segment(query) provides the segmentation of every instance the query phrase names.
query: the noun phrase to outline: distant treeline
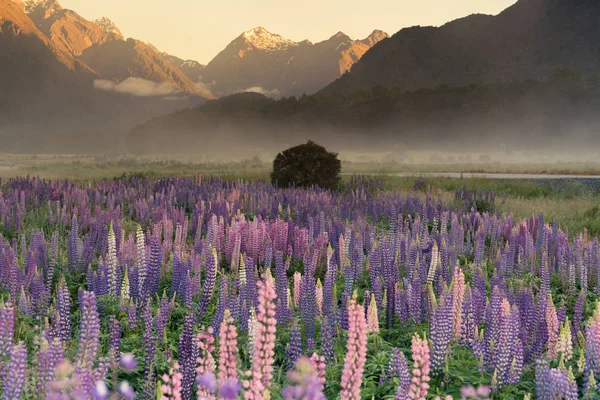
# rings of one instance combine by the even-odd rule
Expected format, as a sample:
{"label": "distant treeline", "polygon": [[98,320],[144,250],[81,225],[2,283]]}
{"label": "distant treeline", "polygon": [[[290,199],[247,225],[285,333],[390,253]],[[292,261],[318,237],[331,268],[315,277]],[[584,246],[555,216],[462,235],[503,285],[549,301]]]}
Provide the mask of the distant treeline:
{"label": "distant treeline", "polygon": [[600,106],[600,79],[583,79],[570,69],[556,70],[548,80],[543,82],[529,81],[457,87],[448,86],[412,91],[378,86],[368,91],[358,90],[351,94],[319,95],[283,98],[275,100],[253,93],[243,93],[208,102],[198,107],[177,112],[161,118],[157,118],[136,127],[129,136],[129,149],[135,152],[178,151],[183,142],[189,151],[189,145],[199,141],[205,149],[222,147],[232,149],[238,144],[276,146],[310,137],[342,146],[387,146],[400,143],[413,146],[450,145],[504,145],[509,148],[551,145],[585,145],[593,142],[600,134],[600,119],[597,114]]}

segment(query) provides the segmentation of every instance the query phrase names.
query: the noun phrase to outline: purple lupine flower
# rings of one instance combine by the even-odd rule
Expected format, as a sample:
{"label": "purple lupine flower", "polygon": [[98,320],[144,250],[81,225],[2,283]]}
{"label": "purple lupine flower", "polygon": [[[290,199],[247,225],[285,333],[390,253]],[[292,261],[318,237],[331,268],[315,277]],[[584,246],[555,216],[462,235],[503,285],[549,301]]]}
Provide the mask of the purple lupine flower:
{"label": "purple lupine flower", "polygon": [[130,331],[136,330],[137,328],[137,307],[135,303],[134,303],[132,299],[131,298],[128,307],[128,326]]}
{"label": "purple lupine flower", "polygon": [[213,295],[214,288],[216,281],[217,269],[217,265],[218,261],[216,249],[212,248],[207,258],[205,270],[205,278],[202,295],[198,308],[197,315],[200,319],[204,314],[208,306]]}
{"label": "purple lupine flower", "polygon": [[414,272],[412,282],[408,286],[408,295],[410,299],[409,306],[409,311],[413,324],[420,324],[422,321],[422,304],[421,306],[422,300],[421,285],[419,277],[417,271]]}
{"label": "purple lupine flower", "polygon": [[462,306],[462,309],[460,338],[460,342],[470,348],[474,340],[475,330],[474,309],[473,305],[471,287],[466,285],[464,299]]}
{"label": "purple lupine flower", "polygon": [[13,340],[14,333],[15,317],[14,307],[11,302],[7,303],[0,302],[0,359],[4,358],[10,353]]}
{"label": "purple lupine flower", "polygon": [[503,298],[502,307],[502,311],[500,319],[500,329],[496,346],[497,348],[492,355],[491,366],[495,370],[498,386],[500,388],[514,380],[519,380],[522,370],[522,344],[519,337],[520,329],[519,323],[520,319],[516,305],[512,310],[507,300]]}
{"label": "purple lupine flower", "polygon": [[110,393],[108,387],[104,381],[98,381],[94,386],[92,389],[92,398],[95,400],[103,400],[107,399]]}
{"label": "purple lupine flower", "polygon": [[397,348],[392,348],[392,350],[389,364],[390,374],[399,378],[399,387],[400,389],[396,392],[408,393],[408,389],[411,381],[410,372],[405,354]]}
{"label": "purple lupine flower", "polygon": [[485,358],[486,366],[493,368],[494,351],[496,351],[500,330],[500,322],[502,310],[502,301],[503,299],[502,294],[499,288],[496,285],[493,289],[488,309],[486,313],[486,328],[484,333],[485,347]]}
{"label": "purple lupine flower", "polygon": [[145,354],[144,359],[144,394],[146,397],[153,394],[155,382],[154,375],[154,364],[156,348],[156,338],[154,334],[154,322],[152,313],[150,300],[148,299],[143,315],[144,329],[143,337]]}
{"label": "purple lupine flower", "polygon": [[288,372],[288,378],[291,384],[283,389],[282,392],[284,399],[289,400],[299,400],[304,399],[321,400],[325,400],[325,397],[323,393],[323,386],[317,373],[314,369],[310,361],[307,357],[300,357],[295,366],[295,370]]}
{"label": "purple lupine flower", "polygon": [[129,400],[133,400],[136,398],[134,390],[132,386],[126,381],[122,381],[119,386],[118,391],[121,396],[125,399]]}
{"label": "purple lupine flower", "polygon": [[156,335],[158,341],[162,341],[165,331],[166,326],[168,323],[170,311],[169,299],[166,296],[166,292],[163,292],[163,295],[161,299],[159,308],[156,315]]}
{"label": "purple lupine flower", "polygon": [[334,359],[333,336],[333,330],[332,323],[327,316],[324,316],[321,323],[321,349],[322,353],[325,358],[327,363],[331,363]]}
{"label": "purple lupine flower", "polygon": [[195,365],[196,361],[194,339],[193,333],[194,319],[191,312],[187,312],[184,320],[183,329],[180,338],[178,352],[181,363],[182,383],[182,396],[185,400],[191,398],[193,385],[195,376]]}
{"label": "purple lupine flower", "polygon": [[113,360],[118,364],[120,352],[119,351],[121,335],[121,329],[119,321],[112,314],[109,318],[109,353],[113,358]]}
{"label": "purple lupine flower", "polygon": [[213,372],[207,371],[197,377],[197,383],[201,386],[205,388],[209,393],[214,393],[217,389],[217,379]]}
{"label": "purple lupine flower", "polygon": [[284,324],[288,322],[287,316],[288,312],[287,293],[288,284],[287,277],[283,260],[283,254],[280,250],[275,253],[275,280],[276,290],[278,301],[278,307],[276,311],[277,315],[279,316],[278,321],[279,324]]}
{"label": "purple lupine flower", "polygon": [[449,354],[450,343],[453,336],[453,309],[452,292],[443,293],[437,306],[433,312],[430,323],[430,337],[432,345],[431,358],[431,365],[432,375],[440,374],[446,362]]}
{"label": "purple lupine flower", "polygon": [[220,276],[219,289],[219,301],[216,308],[213,318],[212,326],[216,336],[219,334],[221,322],[222,322],[225,310],[229,308],[228,302],[229,298],[229,282],[228,278],[224,275]]}
{"label": "purple lupine flower", "polygon": [[288,369],[292,369],[295,364],[297,359],[303,354],[302,347],[302,337],[299,325],[297,320],[294,320],[291,327],[290,332],[290,341],[286,347],[287,365]]}
{"label": "purple lupine flower", "polygon": [[77,365],[76,370],[77,374],[81,380],[82,389],[87,393],[91,393],[93,374],[93,370],[98,354],[100,335],[100,326],[99,317],[96,304],[96,298],[94,293],[85,291],[83,292],[79,346],[79,350],[77,358]]}
{"label": "purple lupine flower", "polygon": [[137,362],[133,354],[131,353],[124,353],[120,355],[120,366],[127,372],[132,372],[137,366]]}
{"label": "purple lupine flower", "polygon": [[27,351],[22,342],[16,345],[13,345],[10,354],[10,360],[8,368],[9,373],[7,375],[3,390],[3,400],[20,399],[25,387],[26,378],[25,373],[27,361]]}
{"label": "purple lupine flower", "polygon": [[237,379],[233,378],[229,378],[223,383],[219,389],[219,393],[218,394],[220,399],[227,400],[236,400],[241,389],[241,386]]}
{"label": "purple lupine flower", "polygon": [[314,342],[316,329],[315,325],[316,321],[316,313],[317,309],[316,300],[316,281],[312,273],[314,266],[311,266],[307,272],[303,275],[300,308],[300,314],[305,329],[305,333],[307,340],[307,349],[312,350],[311,342]]}
{"label": "purple lupine flower", "polygon": [[49,294],[52,290],[53,284],[54,272],[58,256],[58,231],[55,231],[51,238],[50,249],[50,255],[48,264],[48,268],[46,272],[46,280],[47,290]]}

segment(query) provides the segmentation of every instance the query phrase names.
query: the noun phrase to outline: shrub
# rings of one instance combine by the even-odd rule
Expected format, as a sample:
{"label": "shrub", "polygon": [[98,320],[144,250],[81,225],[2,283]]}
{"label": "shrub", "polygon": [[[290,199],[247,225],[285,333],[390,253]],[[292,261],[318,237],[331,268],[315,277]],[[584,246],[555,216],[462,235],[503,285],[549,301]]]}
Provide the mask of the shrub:
{"label": "shrub", "polygon": [[341,163],[337,156],[337,153],[329,152],[323,147],[309,140],[307,143],[290,148],[278,154],[273,162],[273,170],[271,174],[272,183],[284,188],[293,185],[299,187],[308,187],[316,185],[322,188],[333,189],[338,187],[340,180]]}

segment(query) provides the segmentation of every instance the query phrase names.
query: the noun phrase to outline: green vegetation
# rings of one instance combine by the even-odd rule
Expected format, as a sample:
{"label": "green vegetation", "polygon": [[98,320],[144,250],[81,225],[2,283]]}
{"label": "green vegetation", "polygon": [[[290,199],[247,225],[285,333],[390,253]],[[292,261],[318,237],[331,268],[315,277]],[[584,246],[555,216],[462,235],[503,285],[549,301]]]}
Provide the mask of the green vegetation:
{"label": "green vegetation", "polygon": [[297,187],[310,187],[316,185],[322,188],[333,189],[337,188],[340,182],[341,163],[338,157],[337,153],[330,152],[324,147],[317,144],[309,140],[306,144],[302,144],[288,149],[278,154],[273,163],[273,169],[271,173],[271,182],[275,185],[282,187],[296,186]]}

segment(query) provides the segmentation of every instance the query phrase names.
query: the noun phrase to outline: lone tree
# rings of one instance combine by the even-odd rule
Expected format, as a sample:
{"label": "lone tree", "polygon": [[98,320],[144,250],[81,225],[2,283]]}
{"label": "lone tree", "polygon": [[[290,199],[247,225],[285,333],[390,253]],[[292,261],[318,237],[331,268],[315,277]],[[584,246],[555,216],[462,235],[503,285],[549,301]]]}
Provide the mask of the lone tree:
{"label": "lone tree", "polygon": [[302,144],[288,149],[278,154],[273,162],[273,170],[271,174],[271,182],[282,187],[287,187],[291,185],[302,187],[309,187],[313,185],[317,185],[322,188],[332,189],[337,187],[340,181],[341,161],[337,158],[338,154],[328,151],[323,147],[309,140],[306,144]]}

